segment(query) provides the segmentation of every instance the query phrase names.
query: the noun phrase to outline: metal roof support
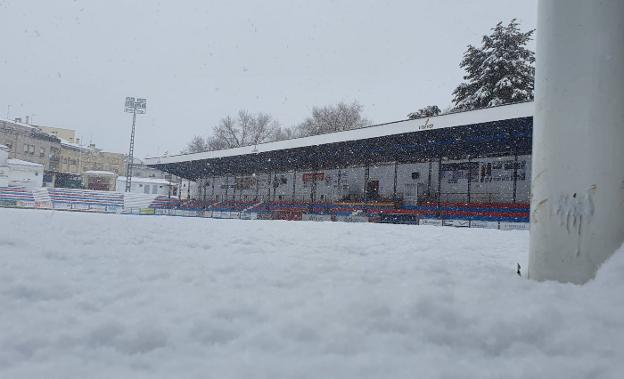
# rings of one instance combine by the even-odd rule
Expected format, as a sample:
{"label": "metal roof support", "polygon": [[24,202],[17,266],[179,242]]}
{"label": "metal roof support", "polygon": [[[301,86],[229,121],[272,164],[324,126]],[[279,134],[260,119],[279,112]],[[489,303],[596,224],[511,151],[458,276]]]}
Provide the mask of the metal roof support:
{"label": "metal roof support", "polygon": [[472,166],[470,165],[471,161],[471,156],[469,155],[467,160],[468,164],[467,168],[468,168],[467,188],[467,203],[471,203],[471,194],[472,174]]}
{"label": "metal roof support", "polygon": [[397,177],[398,165],[398,161],[395,157],[394,167],[393,186],[393,201],[397,201]]}
{"label": "metal roof support", "polygon": [[513,191],[512,202],[516,204],[517,198],[517,187],[518,167],[518,155],[517,150],[514,150],[514,159],[513,180]]}
{"label": "metal roof support", "polygon": [[297,172],[296,168],[293,172],[293,184],[292,201],[294,202],[296,199],[296,178]]}

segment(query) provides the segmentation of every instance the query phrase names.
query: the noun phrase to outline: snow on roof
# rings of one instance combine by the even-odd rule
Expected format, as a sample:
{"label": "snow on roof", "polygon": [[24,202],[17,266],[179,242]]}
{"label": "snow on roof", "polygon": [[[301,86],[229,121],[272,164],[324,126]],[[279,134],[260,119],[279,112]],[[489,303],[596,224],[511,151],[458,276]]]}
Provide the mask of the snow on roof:
{"label": "snow on roof", "polygon": [[62,145],[73,148],[78,149],[85,149],[86,151],[86,148],[75,143],[72,143],[62,138],[58,137],[60,140]]}
{"label": "snow on roof", "polygon": [[9,120],[1,118],[0,117],[0,122],[8,123],[17,125],[32,129],[40,130],[40,129],[34,126],[21,122],[17,122],[13,120]]}
{"label": "snow on roof", "polygon": [[465,125],[470,125],[516,118],[529,117],[533,115],[534,106],[533,102],[525,102],[516,104],[500,106],[477,110],[447,114],[433,117],[410,120],[403,120],[335,133],[324,134],[287,140],[222,150],[197,153],[158,157],[150,157],[145,160],[146,165],[152,165],[185,162],[246,155],[272,151],[299,148],[334,143],[361,140],[386,136],[430,130],[448,128]]}
{"label": "snow on roof", "polygon": [[26,161],[12,158],[7,160],[8,165],[12,165],[27,166],[32,167],[43,167],[43,165],[38,163]]}
{"label": "snow on roof", "polygon": [[112,176],[115,176],[116,174],[112,172],[108,171],[104,171],[88,170],[90,171],[85,171],[84,174],[91,175]]}
{"label": "snow on roof", "polygon": [[[168,180],[164,179],[155,178],[151,178],[135,177],[133,176],[131,181],[134,183],[146,183],[159,184],[163,184],[167,185],[171,183]],[[119,176],[116,181],[121,181],[125,182],[127,177],[123,176]]]}

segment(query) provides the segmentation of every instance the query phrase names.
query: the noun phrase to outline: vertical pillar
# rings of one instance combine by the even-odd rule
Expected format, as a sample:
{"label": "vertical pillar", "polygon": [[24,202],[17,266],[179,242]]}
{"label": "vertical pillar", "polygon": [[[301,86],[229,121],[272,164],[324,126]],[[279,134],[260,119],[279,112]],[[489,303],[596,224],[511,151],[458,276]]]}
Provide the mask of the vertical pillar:
{"label": "vertical pillar", "polygon": [[212,188],[211,201],[214,202],[215,200],[214,194],[215,190],[215,178],[217,177],[213,176],[212,179]]}
{"label": "vertical pillar", "polygon": [[256,201],[260,200],[259,199],[259,179],[258,175],[254,173],[255,182],[256,182],[255,200]]}
{"label": "vertical pillar", "polygon": [[293,202],[296,201],[296,172],[297,174],[296,168],[293,172],[293,189],[292,200]]}
{"label": "vertical pillar", "polygon": [[533,141],[533,152],[530,250],[528,276],[533,279],[583,283],[594,277],[599,266],[619,248],[624,240],[624,125],[624,0],[589,1],[579,0],[541,0],[538,7],[536,89]]}
{"label": "vertical pillar", "polygon": [[514,149],[514,159],[513,180],[513,185],[512,202],[516,204],[517,198],[517,183],[518,163],[518,154],[516,149]]}
{"label": "vertical pillar", "polygon": [[337,178],[338,184],[338,189],[336,199],[332,200],[335,201],[342,201],[344,196],[342,188],[343,188],[342,183],[342,168],[339,167],[338,170],[338,180]]}
{"label": "vertical pillar", "polygon": [[470,203],[471,201],[471,187],[472,179],[471,158],[472,157],[468,156],[468,169],[467,188],[467,203]]}
{"label": "vertical pillar", "polygon": [[366,201],[370,200],[368,198],[368,184],[370,172],[370,168],[368,163],[366,163],[364,177],[364,189],[363,187],[364,193],[364,200]]}
{"label": "vertical pillar", "polygon": [[225,192],[223,200],[226,201],[228,201],[229,183],[229,177],[227,174],[225,177]]}
{"label": "vertical pillar", "polygon": [[427,198],[430,199],[431,199],[431,193],[432,175],[432,162],[430,158],[429,160],[428,171],[428,175],[427,194]]}
{"label": "vertical pillar", "polygon": [[442,175],[442,156],[440,156],[438,160],[438,181],[437,190],[438,208],[440,207],[441,199],[441,195]]}
{"label": "vertical pillar", "polygon": [[200,188],[200,191],[202,187],[203,189],[203,204],[204,210],[207,206],[207,188],[208,184],[205,178]]}
{"label": "vertical pillar", "polygon": [[395,158],[394,167],[393,188],[393,201],[397,201],[397,176],[398,166],[398,162]]}

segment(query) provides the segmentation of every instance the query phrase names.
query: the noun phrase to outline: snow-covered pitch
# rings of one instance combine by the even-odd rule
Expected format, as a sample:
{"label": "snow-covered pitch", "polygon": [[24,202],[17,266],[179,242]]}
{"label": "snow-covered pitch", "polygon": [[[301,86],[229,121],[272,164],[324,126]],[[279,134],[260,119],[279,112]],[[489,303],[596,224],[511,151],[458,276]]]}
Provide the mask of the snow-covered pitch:
{"label": "snow-covered pitch", "polygon": [[0,209],[0,378],[468,378],[621,378],[624,372],[624,250],[615,254],[593,281],[583,286],[529,281],[516,275],[516,263],[527,262],[528,232],[371,224],[222,220],[170,217],[109,215],[31,210]]}

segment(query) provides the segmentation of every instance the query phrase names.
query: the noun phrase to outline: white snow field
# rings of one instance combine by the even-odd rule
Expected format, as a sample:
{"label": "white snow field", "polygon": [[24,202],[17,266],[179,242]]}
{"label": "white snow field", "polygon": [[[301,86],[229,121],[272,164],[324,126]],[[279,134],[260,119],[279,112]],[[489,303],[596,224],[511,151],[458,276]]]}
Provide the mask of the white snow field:
{"label": "white snow field", "polygon": [[526,266],[529,232],[468,229],[426,226],[270,221],[219,220],[157,216],[125,216],[31,210],[0,209],[0,378],[470,378],[624,378],[624,250],[615,254],[593,281],[583,286],[526,280],[516,275],[516,261]]}

